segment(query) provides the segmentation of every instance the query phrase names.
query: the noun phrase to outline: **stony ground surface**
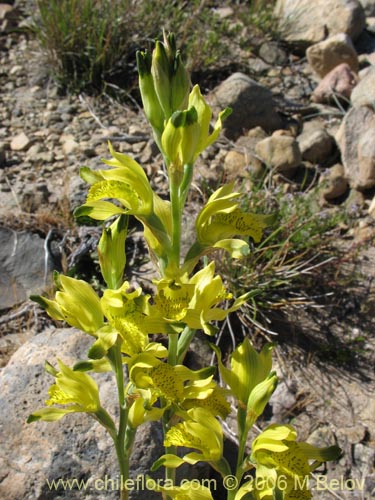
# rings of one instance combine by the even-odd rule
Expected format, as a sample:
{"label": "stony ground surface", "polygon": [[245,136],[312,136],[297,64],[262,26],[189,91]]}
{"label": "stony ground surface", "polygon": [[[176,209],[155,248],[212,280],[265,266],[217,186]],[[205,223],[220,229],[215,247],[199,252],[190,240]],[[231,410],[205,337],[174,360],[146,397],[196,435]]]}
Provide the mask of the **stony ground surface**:
{"label": "stony ground surface", "polygon": [[[54,84],[49,80],[35,42],[30,35],[20,30],[10,30],[0,41],[0,225],[15,230],[25,229],[46,237],[54,227],[54,242],[62,244],[64,269],[78,261],[78,249],[92,237],[94,242],[98,240],[94,228],[76,228],[70,211],[84,200],[86,187],[77,174],[80,165],[96,166],[107,153],[107,139],[111,140],[117,150],[131,154],[146,167],[154,185],[163,193],[167,185],[160,159],[142,114],[133,106],[120,105],[105,95],[98,98],[59,95]],[[375,443],[375,373],[374,308],[375,252],[371,242],[374,236],[373,225],[366,219],[366,209],[355,227],[336,243],[339,249],[343,247],[349,257],[337,274],[351,277],[323,307],[287,310],[275,317],[272,329],[279,332],[276,364],[281,378],[269,418],[275,421],[292,422],[300,432],[300,437],[323,445],[337,442],[345,452],[339,462],[329,466],[325,481],[318,476],[314,498],[370,499],[375,493],[374,453]],[[283,65],[270,66],[257,59],[252,60],[253,76],[277,95],[306,106],[314,86],[312,74],[303,58],[293,57]],[[6,365],[10,357],[26,340],[42,331],[48,321],[36,307],[27,301],[4,311],[0,319],[2,366]],[[223,139],[199,161],[195,182],[197,199],[202,179],[213,184],[226,174],[222,167],[227,153],[234,145],[228,140]],[[327,118],[327,127],[337,128],[342,118],[341,109]],[[143,252],[142,243],[135,233],[133,258],[139,262]],[[17,26],[26,18],[22,10],[15,20]],[[143,278],[136,274],[134,281]],[[353,486],[349,479],[357,481]]]}

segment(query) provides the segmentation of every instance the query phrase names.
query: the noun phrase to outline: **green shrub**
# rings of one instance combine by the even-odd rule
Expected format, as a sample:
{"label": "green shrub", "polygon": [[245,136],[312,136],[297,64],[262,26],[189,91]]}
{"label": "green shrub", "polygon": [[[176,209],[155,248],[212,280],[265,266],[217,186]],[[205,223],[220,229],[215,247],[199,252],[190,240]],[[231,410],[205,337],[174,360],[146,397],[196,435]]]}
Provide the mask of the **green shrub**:
{"label": "green shrub", "polygon": [[101,90],[103,83],[116,69],[119,63],[126,55],[129,35],[126,28],[126,21],[125,16],[128,9],[129,0],[37,0],[38,13],[34,20],[33,27],[41,46],[47,55],[53,76],[60,86],[64,87],[73,92],[79,92],[88,88]]}
{"label": "green shrub", "polygon": [[[159,0],[36,0],[37,9],[32,28],[47,59],[54,80],[63,88],[73,93],[86,92],[101,92],[113,88],[132,90],[137,84],[137,76],[135,70],[135,53],[137,49],[151,46],[153,39],[162,39],[162,30],[175,32],[180,41],[182,51],[189,54],[189,60],[185,62],[192,73],[201,73],[201,68],[205,67],[205,74],[234,65],[239,69],[245,63],[246,55],[238,50],[241,30],[246,26],[246,33],[251,33],[253,28],[267,31],[269,27],[270,11],[269,2],[264,0],[235,5],[233,15],[228,18],[221,18],[214,9],[225,4],[225,2],[210,2],[199,0],[166,2]],[[244,47],[251,50],[245,36]]]}
{"label": "green shrub", "polygon": [[267,332],[271,310],[285,310],[294,306],[314,306],[328,294],[337,278],[338,266],[343,257],[343,251],[337,246],[337,239],[342,227],[348,227],[351,217],[337,207],[321,207],[319,203],[320,194],[318,186],[304,192],[285,193],[281,186],[260,184],[253,187],[249,195],[244,196],[242,209],[254,213],[276,214],[277,218],[272,228],[260,244],[254,246],[249,256],[239,261],[230,261],[221,257],[217,264],[235,294],[247,289],[252,289],[252,298],[242,309],[242,319],[246,325],[252,324]]}

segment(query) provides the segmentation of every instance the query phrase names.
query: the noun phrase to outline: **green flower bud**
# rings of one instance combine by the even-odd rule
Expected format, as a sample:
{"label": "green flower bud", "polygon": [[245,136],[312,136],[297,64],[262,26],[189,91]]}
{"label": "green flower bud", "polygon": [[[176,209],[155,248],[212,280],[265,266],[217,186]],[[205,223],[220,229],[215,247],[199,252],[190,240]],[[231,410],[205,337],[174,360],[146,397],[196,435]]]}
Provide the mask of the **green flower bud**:
{"label": "green flower bud", "polygon": [[104,228],[98,247],[99,261],[102,275],[108,287],[115,290],[121,286],[123,274],[126,262],[125,241],[127,234],[127,226],[128,218],[124,215],[120,215],[110,227]]}
{"label": "green flower bud", "polygon": [[251,392],[248,400],[247,407],[247,411],[249,419],[251,420],[260,416],[263,412],[272,395],[276,388],[278,381],[278,377],[274,371],[269,374],[267,378],[255,386]]}
{"label": "green flower bud", "polygon": [[188,103],[190,87],[190,79],[189,74],[186,69],[182,62],[180,52],[178,51],[175,58],[174,65],[174,69],[171,80],[171,104],[173,111],[178,110],[183,110],[188,107]]}
{"label": "green flower bud", "polygon": [[176,111],[168,121],[162,136],[162,145],[163,151],[168,159],[170,167],[181,172],[184,166],[192,163],[196,154],[196,148],[199,140],[200,128],[198,124],[198,117],[196,108],[192,107],[188,110],[184,111]]}
{"label": "green flower bud", "polygon": [[136,55],[139,78],[139,86],[143,105],[145,114],[153,129],[160,135],[162,133],[164,125],[164,113],[161,107],[154,85],[154,81],[151,72],[151,55],[146,51],[145,53],[138,51]]}
{"label": "green flower bud", "polygon": [[171,104],[171,77],[173,68],[171,64],[164,45],[161,41],[157,41],[152,56],[151,74],[152,74],[155,91],[164,114],[165,118],[167,119],[172,115],[173,111]]}

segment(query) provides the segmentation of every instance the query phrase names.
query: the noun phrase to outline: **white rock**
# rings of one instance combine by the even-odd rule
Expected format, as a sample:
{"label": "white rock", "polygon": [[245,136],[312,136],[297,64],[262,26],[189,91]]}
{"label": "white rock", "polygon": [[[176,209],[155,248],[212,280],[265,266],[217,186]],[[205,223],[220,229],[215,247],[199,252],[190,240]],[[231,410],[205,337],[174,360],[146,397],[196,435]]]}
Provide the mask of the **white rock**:
{"label": "white rock", "polygon": [[31,142],[28,136],[23,132],[12,138],[10,145],[10,149],[14,151],[22,151],[26,149],[27,149]]}
{"label": "white rock", "polygon": [[350,37],[344,33],[340,33],[330,37],[326,40],[315,44],[309,47],[306,52],[307,59],[314,72],[321,78],[328,74],[331,70],[340,64],[344,63],[348,64],[352,71],[357,73],[359,68],[358,61],[358,57],[355,49]]}
{"label": "white rock", "polygon": [[345,168],[345,175],[351,187],[360,190],[365,190],[375,187],[375,144],[374,140],[375,134],[375,115],[374,111],[365,106],[357,108],[353,107],[346,115],[336,135],[336,141],[340,149],[343,164]]}
{"label": "white rock", "polygon": [[372,200],[368,210],[369,215],[374,219],[375,219],[375,195],[374,198]]}
{"label": "white rock", "polygon": [[356,86],[352,92],[351,97],[351,102],[353,106],[357,107],[364,106],[368,106],[375,110],[375,67],[370,67],[366,74]]}
{"label": "white rock", "polygon": [[319,42],[329,36],[339,33],[346,33],[354,40],[359,36],[365,27],[365,16],[363,8],[358,0],[277,0],[275,8],[275,13],[279,19],[279,27],[282,33],[282,37],[290,42],[294,42],[306,46]]}
{"label": "white rock", "polygon": [[276,133],[274,135],[259,142],[256,146],[256,153],[267,166],[279,173],[292,174],[294,173],[296,167],[300,166],[302,159],[298,143],[295,138],[287,135],[280,135]]}

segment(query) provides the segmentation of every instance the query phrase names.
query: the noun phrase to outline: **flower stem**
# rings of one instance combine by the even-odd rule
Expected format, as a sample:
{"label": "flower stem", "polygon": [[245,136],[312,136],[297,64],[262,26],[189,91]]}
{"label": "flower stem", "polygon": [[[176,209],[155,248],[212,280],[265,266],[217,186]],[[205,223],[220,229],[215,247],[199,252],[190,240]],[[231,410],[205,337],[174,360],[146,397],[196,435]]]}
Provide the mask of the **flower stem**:
{"label": "flower stem", "polygon": [[180,202],[179,189],[179,185],[171,178],[170,189],[171,208],[172,214],[172,254],[173,262],[178,270],[180,266],[181,237],[181,215],[182,217]]}
{"label": "flower stem", "polygon": [[177,352],[177,362],[178,364],[182,364],[187,351],[192,340],[196,332],[196,330],[189,328],[191,327],[186,326],[182,332],[178,341]]}
{"label": "flower stem", "polygon": [[[126,404],[124,386],[124,377],[122,361],[121,346],[121,340],[119,337],[118,340],[108,352],[108,356],[115,374],[118,394],[119,406],[119,426],[117,435],[114,441],[120,470],[121,480],[122,478],[121,484],[125,483],[129,476],[129,464],[130,448],[127,442],[128,414],[129,410]],[[120,497],[121,500],[128,500],[128,492],[125,488],[121,488]]]}

